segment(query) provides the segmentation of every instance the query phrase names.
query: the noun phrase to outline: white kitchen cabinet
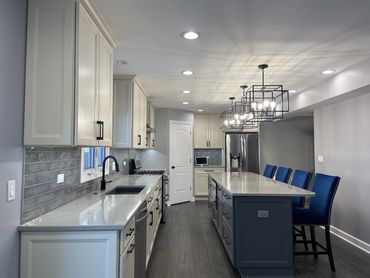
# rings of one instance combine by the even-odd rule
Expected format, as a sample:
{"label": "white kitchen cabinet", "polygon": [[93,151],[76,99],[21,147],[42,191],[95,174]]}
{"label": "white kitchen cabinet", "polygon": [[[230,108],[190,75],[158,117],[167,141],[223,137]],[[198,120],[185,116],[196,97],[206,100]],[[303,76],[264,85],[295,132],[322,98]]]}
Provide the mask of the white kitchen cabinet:
{"label": "white kitchen cabinet", "polygon": [[113,92],[114,96],[113,121],[113,146],[123,148],[146,148],[146,136],[147,102],[146,95],[136,79],[128,78],[124,76],[117,76],[114,81],[114,88]]}
{"label": "white kitchen cabinet", "polygon": [[160,180],[151,193],[147,196],[148,204],[149,208],[148,209],[149,213],[147,221],[147,231],[146,254],[146,267],[148,265],[154,244],[157,233],[161,218],[162,214],[161,209],[162,192],[160,189],[162,180]]}
{"label": "white kitchen cabinet", "polygon": [[222,148],[222,131],[220,128],[220,119],[218,115],[195,115],[194,124],[194,148]]}
{"label": "white kitchen cabinet", "polygon": [[150,145],[147,147],[154,149],[155,147],[155,110],[152,104],[150,103],[148,103],[147,108],[147,126],[149,126],[149,130],[147,130],[148,144]]}
{"label": "white kitchen cabinet", "polygon": [[[112,117],[112,49],[116,44],[103,21],[88,0],[77,1],[73,0],[58,1],[54,0],[30,0],[28,13],[27,55],[25,101],[24,145],[99,145],[110,146],[112,139],[111,133]],[[105,140],[97,140],[97,136],[101,138],[104,132]],[[104,123],[97,125],[97,120]]]}
{"label": "white kitchen cabinet", "polygon": [[21,237],[21,261],[20,278],[66,278],[79,278],[83,277],[96,278],[116,278],[118,274],[119,265],[118,256],[118,236],[116,231],[78,231],[74,232],[70,231],[57,232],[22,232]]}
{"label": "white kitchen cabinet", "polygon": [[194,170],[194,196],[197,197],[204,197],[208,196],[208,175],[211,173],[221,173],[223,170],[223,168],[216,168],[206,167],[202,168],[197,166]]}

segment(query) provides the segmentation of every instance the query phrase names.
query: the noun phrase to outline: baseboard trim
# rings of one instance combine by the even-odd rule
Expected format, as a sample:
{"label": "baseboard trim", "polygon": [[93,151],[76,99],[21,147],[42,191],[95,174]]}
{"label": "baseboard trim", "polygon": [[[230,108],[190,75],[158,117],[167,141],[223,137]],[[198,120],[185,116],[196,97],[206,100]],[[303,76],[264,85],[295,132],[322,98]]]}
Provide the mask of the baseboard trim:
{"label": "baseboard trim", "polygon": [[370,244],[367,243],[345,232],[331,225],[330,228],[331,233],[340,238],[346,241],[361,250],[369,254],[370,254]]}

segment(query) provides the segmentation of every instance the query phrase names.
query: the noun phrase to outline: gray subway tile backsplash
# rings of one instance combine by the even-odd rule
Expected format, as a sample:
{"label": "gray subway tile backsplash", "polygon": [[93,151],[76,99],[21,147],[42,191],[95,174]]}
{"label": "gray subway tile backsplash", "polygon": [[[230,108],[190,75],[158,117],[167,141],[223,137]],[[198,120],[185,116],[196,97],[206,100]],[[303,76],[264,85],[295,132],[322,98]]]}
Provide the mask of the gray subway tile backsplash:
{"label": "gray subway tile backsplash", "polygon": [[[81,147],[25,147],[25,168],[22,214],[22,224],[76,199],[90,193],[94,190],[98,189],[100,185],[100,179],[96,179],[82,184],[80,182],[81,156]],[[132,158],[141,159],[141,150],[127,149],[119,149],[111,148],[110,153],[116,157],[120,165],[120,172],[116,173],[115,171],[110,173],[109,179],[116,179],[124,175],[128,174],[128,162],[125,167],[122,161]],[[57,184],[57,175],[62,173],[64,174],[64,182]]]}
{"label": "gray subway tile backsplash", "polygon": [[222,149],[194,149],[194,157],[203,157],[208,156],[209,158],[209,165],[221,165],[223,164],[222,157]]}

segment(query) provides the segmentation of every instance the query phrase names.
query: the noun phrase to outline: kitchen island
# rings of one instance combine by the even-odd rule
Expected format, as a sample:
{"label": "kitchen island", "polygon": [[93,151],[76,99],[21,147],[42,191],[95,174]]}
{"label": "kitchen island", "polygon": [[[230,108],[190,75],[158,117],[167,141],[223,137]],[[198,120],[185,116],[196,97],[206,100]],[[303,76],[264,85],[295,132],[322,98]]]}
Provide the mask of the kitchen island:
{"label": "kitchen island", "polygon": [[315,193],[305,190],[249,172],[223,172],[209,174],[209,209],[210,215],[231,262],[239,271],[242,277],[294,277],[293,260],[293,237],[291,197],[313,197]]}
{"label": "kitchen island", "polygon": [[[129,175],[109,183],[105,191],[99,190],[71,202],[39,217],[19,227],[21,238],[21,278],[79,278],[83,277],[96,278],[133,278],[139,262],[135,260],[140,243],[141,247],[140,259],[144,260],[139,270],[144,272],[149,260],[161,217],[162,191],[162,175]],[[116,188],[128,188],[142,190],[136,194],[110,194],[110,191]],[[143,232],[137,232],[138,226]]]}

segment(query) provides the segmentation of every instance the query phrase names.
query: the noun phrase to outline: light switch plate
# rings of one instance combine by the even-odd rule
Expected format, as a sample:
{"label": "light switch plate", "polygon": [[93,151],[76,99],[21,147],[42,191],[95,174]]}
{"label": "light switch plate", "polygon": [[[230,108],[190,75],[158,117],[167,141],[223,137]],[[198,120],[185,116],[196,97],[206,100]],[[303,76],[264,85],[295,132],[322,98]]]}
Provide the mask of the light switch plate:
{"label": "light switch plate", "polygon": [[64,174],[58,174],[57,177],[57,183],[63,183],[64,181]]}
{"label": "light switch plate", "polygon": [[7,182],[8,189],[8,193],[7,200],[10,201],[14,200],[15,198],[15,187],[16,183],[15,180],[11,180]]}
{"label": "light switch plate", "polygon": [[318,155],[317,160],[319,161],[317,162],[323,163],[324,161],[324,156],[322,155]]}

